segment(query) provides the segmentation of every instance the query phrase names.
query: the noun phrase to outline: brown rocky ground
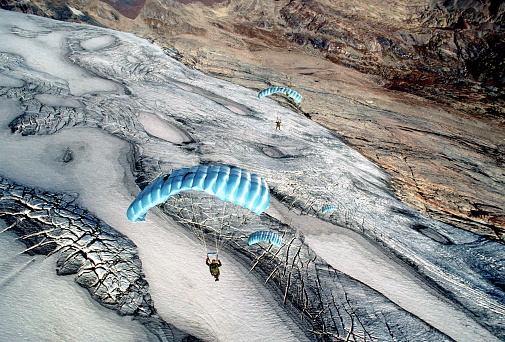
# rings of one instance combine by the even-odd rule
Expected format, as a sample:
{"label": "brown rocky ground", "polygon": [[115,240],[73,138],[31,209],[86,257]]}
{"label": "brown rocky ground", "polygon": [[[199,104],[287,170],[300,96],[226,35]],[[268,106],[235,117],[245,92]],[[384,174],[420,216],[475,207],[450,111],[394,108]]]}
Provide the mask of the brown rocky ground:
{"label": "brown rocky ground", "polygon": [[464,0],[450,4],[436,1],[416,0],[369,1],[359,0],[341,2],[323,1],[297,1],[237,0],[185,3],[166,0],[147,0],[139,11],[139,1],[131,1],[133,9],[118,8],[123,14],[103,2],[78,0],[16,2],[2,1],[2,7],[70,21],[79,21],[131,32],[155,42],[180,61],[204,72],[258,90],[270,85],[284,85],[294,88],[305,97],[301,106],[278,99],[298,112],[337,132],[351,145],[394,176],[394,189],[405,202],[435,218],[499,241],[505,242],[505,93],[503,87],[505,80],[505,6],[499,2]]}

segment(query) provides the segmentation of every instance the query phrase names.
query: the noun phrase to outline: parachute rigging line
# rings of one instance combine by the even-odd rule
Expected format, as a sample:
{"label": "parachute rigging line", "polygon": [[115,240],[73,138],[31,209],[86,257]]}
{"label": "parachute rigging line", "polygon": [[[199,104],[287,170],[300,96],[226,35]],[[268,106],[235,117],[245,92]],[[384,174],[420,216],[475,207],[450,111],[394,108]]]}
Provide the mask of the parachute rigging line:
{"label": "parachute rigging line", "polygon": [[[264,179],[243,169],[220,165],[209,166],[205,165],[199,165],[191,168],[184,168],[174,171],[169,175],[163,175],[157,178],[143,190],[131,204],[127,211],[127,217],[131,222],[143,221],[148,211],[159,204],[163,204],[170,214],[177,222],[186,226],[197,237],[206,253],[213,246],[206,240],[213,236],[216,253],[220,250],[224,243],[235,236],[240,231],[239,227],[247,222],[250,215],[261,214],[269,205],[270,196],[268,186]],[[236,206],[230,205],[230,203],[238,204]]]}

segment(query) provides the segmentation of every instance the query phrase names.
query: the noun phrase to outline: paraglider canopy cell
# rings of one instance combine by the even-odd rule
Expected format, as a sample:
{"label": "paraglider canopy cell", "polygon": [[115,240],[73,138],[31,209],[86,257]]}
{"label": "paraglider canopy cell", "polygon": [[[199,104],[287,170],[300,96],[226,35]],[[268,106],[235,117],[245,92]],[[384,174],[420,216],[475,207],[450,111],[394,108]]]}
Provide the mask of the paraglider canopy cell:
{"label": "paraglider canopy cell", "polygon": [[246,170],[240,168],[223,165],[216,165],[212,166],[204,165],[200,165],[190,168],[184,168],[176,170],[169,175],[164,175],[156,179],[143,190],[130,205],[127,211],[127,216],[129,220],[133,222],[145,220],[146,213],[153,207],[166,201],[172,196],[184,191],[201,191],[214,196],[222,200],[238,204],[246,208],[259,215],[269,207],[270,197],[268,186],[265,180],[257,175],[251,174]]}
{"label": "paraglider canopy cell", "polygon": [[322,213],[323,214],[328,213],[326,212],[337,210],[337,207],[334,205],[327,205],[323,206],[321,211]]}
{"label": "paraglider canopy cell", "polygon": [[282,237],[278,234],[274,232],[270,231],[258,231],[251,234],[248,239],[248,244],[250,245],[264,241],[264,242],[268,242],[278,247],[282,247]]}
{"label": "paraglider canopy cell", "polygon": [[258,98],[261,99],[266,96],[269,96],[274,94],[275,93],[283,93],[288,96],[294,100],[298,103],[302,103],[302,96],[295,91],[289,88],[285,87],[270,87],[259,92],[258,94]]}

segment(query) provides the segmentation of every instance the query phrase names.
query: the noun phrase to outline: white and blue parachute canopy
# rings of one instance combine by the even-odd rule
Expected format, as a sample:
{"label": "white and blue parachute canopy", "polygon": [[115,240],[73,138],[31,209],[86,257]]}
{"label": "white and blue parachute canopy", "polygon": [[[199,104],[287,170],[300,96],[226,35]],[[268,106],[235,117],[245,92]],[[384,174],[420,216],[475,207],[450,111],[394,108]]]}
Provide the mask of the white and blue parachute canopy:
{"label": "white and blue parachute canopy", "polygon": [[337,210],[337,207],[334,205],[326,205],[322,207],[321,212],[324,214],[329,211]]}
{"label": "white and blue parachute canopy", "polygon": [[270,231],[258,231],[251,234],[248,239],[248,244],[250,245],[263,241],[268,242],[278,247],[282,247],[282,237],[278,234],[274,232]]}
{"label": "white and blue parachute canopy", "polygon": [[268,208],[270,203],[270,195],[268,186],[265,180],[257,175],[251,174],[246,170],[239,168],[222,165],[216,165],[212,166],[204,165],[200,165],[190,168],[184,168],[174,171],[169,175],[165,175],[156,179],[143,190],[131,204],[127,211],[127,217],[131,222],[143,221],[149,209],[168,200],[172,196],[184,191],[203,191],[222,200],[238,204],[249,209],[258,215]]}
{"label": "white and blue parachute canopy", "polygon": [[298,104],[302,102],[302,96],[295,91],[285,87],[270,87],[259,92],[258,94],[258,98],[262,98],[266,96],[269,96],[275,93],[283,93],[295,100]]}

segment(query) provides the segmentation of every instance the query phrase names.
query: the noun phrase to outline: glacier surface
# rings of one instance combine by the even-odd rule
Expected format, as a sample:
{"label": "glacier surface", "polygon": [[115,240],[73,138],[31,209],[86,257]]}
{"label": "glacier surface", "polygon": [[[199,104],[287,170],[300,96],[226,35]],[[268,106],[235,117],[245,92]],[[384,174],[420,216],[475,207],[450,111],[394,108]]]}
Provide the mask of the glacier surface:
{"label": "glacier surface", "polygon": [[[57,22],[43,18],[0,11],[0,218],[4,221],[2,243],[10,248],[1,249],[1,267],[14,273],[0,280],[3,295],[0,308],[8,318],[33,309],[33,300],[27,300],[43,281],[53,284],[55,277],[44,274],[52,260],[59,275],[75,275],[75,279],[98,303],[127,317],[113,319],[102,307],[90,313],[91,304],[82,305],[82,297],[56,299],[61,291],[70,293],[76,289],[52,290],[45,284],[37,295],[60,308],[62,321],[70,313],[87,321],[81,326],[107,336],[113,333],[130,340],[287,341],[329,341],[350,340],[497,341],[505,337],[504,246],[426,217],[401,203],[391,192],[388,175],[342,142],[338,135],[268,99],[258,100],[257,91],[203,75],[166,56],[160,48],[132,35],[88,26]],[[271,207],[262,216],[248,218],[219,253],[223,262],[221,282],[213,282],[207,270],[202,243],[168,206],[150,211],[145,223],[130,223],[124,212],[141,189],[161,174],[200,164],[224,164],[244,168],[266,179],[273,195]],[[245,239],[250,232],[262,229],[279,231],[288,243],[279,250],[264,245],[248,247]],[[17,326],[19,341],[32,340],[38,329],[34,319],[26,322],[30,327]],[[44,323],[65,340],[74,339],[68,328],[55,321]],[[7,320],[0,322],[0,339],[16,340]],[[19,243],[13,241],[13,232],[28,250],[18,257]],[[114,328],[96,323],[96,315],[103,315]],[[339,209],[323,215],[320,209],[329,203]],[[282,130],[275,130],[276,117],[282,118]],[[26,291],[12,288],[16,283]]]}

